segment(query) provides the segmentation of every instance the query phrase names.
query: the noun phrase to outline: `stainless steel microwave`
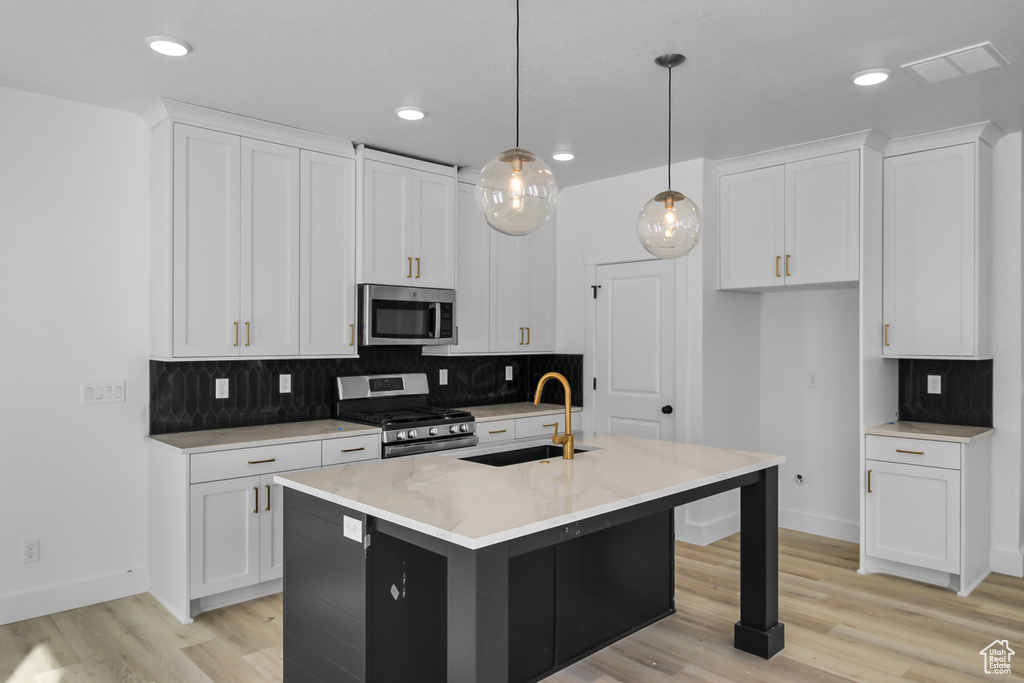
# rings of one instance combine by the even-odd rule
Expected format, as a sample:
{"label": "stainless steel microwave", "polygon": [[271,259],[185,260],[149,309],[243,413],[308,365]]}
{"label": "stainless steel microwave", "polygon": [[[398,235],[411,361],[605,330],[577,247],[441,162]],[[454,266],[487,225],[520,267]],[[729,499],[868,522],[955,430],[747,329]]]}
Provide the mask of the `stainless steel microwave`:
{"label": "stainless steel microwave", "polygon": [[363,284],[359,288],[359,321],[361,345],[430,345],[453,344],[457,342],[457,332],[455,320],[455,290],[443,289]]}

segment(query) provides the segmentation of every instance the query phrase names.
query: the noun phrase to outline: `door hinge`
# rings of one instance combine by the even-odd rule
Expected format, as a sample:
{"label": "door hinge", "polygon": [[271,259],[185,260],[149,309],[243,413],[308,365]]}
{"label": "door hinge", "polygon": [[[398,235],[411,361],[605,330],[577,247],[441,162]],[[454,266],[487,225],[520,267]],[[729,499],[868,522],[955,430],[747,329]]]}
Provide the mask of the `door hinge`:
{"label": "door hinge", "polygon": [[595,376],[593,379],[593,389],[596,390],[597,388],[597,381]]}
{"label": "door hinge", "polygon": [[593,298],[596,299],[597,297],[597,290],[601,288],[601,285],[592,285],[593,294]]}

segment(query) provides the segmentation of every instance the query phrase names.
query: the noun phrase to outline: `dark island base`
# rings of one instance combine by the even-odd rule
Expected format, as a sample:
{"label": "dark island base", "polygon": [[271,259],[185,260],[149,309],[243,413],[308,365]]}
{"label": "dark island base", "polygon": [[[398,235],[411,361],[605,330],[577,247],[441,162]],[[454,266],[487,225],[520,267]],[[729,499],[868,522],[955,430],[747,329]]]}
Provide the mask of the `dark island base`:
{"label": "dark island base", "polygon": [[741,487],[741,618],[735,627],[735,647],[768,659],[784,647],[784,626],[778,622],[777,469],[772,468],[474,551],[286,488],[285,497],[284,679],[288,683],[382,681],[505,683],[537,681],[674,612],[674,506],[733,488]]}

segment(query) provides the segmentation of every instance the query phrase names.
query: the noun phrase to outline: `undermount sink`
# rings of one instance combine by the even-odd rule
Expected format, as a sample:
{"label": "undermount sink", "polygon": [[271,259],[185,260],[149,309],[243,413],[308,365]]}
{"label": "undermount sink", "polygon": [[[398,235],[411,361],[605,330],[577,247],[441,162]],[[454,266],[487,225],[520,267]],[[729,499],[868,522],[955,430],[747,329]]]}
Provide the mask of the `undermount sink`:
{"label": "undermount sink", "polygon": [[[561,459],[563,454],[563,449],[561,445],[542,445],[463,458],[462,460],[498,467],[506,466],[535,461]],[[586,452],[581,449],[574,449],[574,453]]]}

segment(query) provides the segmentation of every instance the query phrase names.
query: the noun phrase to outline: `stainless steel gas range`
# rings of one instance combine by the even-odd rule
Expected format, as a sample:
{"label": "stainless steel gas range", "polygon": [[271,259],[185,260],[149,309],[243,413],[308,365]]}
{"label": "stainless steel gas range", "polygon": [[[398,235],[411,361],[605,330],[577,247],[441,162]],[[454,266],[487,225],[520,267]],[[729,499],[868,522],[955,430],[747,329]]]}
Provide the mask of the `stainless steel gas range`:
{"label": "stainless steel gas range", "polygon": [[429,406],[429,391],[426,373],[352,376],[336,378],[335,404],[331,414],[337,419],[377,426],[382,428],[382,459],[474,446],[477,442],[475,419],[468,411]]}

